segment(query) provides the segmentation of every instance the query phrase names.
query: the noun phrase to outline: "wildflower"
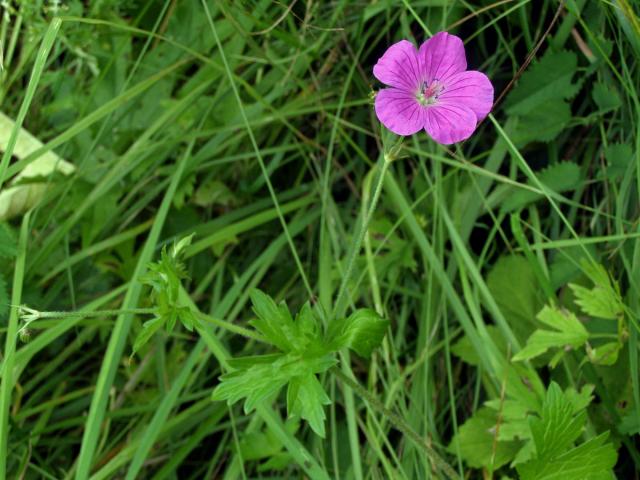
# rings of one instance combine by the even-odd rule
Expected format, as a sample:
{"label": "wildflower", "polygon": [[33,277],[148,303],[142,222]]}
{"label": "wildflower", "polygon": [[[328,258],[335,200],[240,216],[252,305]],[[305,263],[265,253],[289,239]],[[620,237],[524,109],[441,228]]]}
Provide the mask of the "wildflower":
{"label": "wildflower", "polygon": [[390,46],[374,67],[373,72],[377,79],[390,87],[379,91],[375,99],[375,111],[380,121],[395,134],[405,136],[414,134],[423,128],[437,143],[450,144],[462,141],[470,137],[480,121],[486,117],[492,107],[494,92],[492,84],[486,75],[477,71],[468,71],[463,43],[459,37],[443,32],[439,32],[420,46],[418,51],[410,41],[403,40]]}

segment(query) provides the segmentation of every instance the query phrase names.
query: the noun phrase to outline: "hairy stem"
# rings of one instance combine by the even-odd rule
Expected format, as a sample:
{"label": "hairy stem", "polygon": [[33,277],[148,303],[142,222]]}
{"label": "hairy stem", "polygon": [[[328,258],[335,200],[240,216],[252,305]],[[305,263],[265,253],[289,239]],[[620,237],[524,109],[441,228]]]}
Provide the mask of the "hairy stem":
{"label": "hairy stem", "polygon": [[342,313],[343,303],[347,297],[345,296],[349,279],[350,279],[357,255],[360,250],[362,244],[370,222],[375,211],[381,192],[385,174],[391,160],[385,153],[378,164],[380,171],[375,187],[370,207],[364,218],[356,235],[355,242],[348,259],[346,270],[341,283],[333,312],[334,317]]}
{"label": "hairy stem", "polygon": [[[26,328],[31,322],[42,319],[83,318],[92,318],[116,316],[122,314],[147,315],[155,314],[157,310],[154,308],[143,308],[127,309],[84,311],[39,311],[23,306],[20,309],[20,314],[25,324],[22,329]],[[193,313],[201,320],[236,334],[264,343],[268,343],[264,337],[255,331],[239,326],[227,321],[209,316],[199,311]]]}

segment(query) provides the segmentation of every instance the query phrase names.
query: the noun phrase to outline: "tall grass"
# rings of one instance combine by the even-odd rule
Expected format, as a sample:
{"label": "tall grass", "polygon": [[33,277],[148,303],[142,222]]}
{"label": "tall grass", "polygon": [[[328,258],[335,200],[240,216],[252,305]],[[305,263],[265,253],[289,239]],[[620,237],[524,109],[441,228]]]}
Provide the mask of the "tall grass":
{"label": "tall grass", "polygon": [[[247,1],[106,0],[99,2],[4,2],[0,27],[2,112],[14,120],[12,131],[0,132],[0,192],[10,214],[0,220],[0,320],[2,343],[0,397],[0,478],[194,478],[311,478],[315,479],[442,478],[449,465],[462,478],[531,478],[511,464],[528,439],[522,431],[542,413],[556,382],[572,398],[594,397],[572,413],[585,416],[585,427],[569,444],[581,445],[608,430],[617,454],[614,471],[618,478],[638,478],[640,418],[638,314],[640,306],[640,102],[638,98],[640,34],[637,6],[629,0],[595,1]],[[340,351],[340,365],[320,378],[331,402],[326,408],[326,438],[316,435],[305,421],[287,417],[287,395],[272,397],[252,412],[211,400],[211,392],[239,357],[271,353],[259,342],[223,329],[226,321],[248,329],[253,315],[249,294],[258,287],[296,312],[309,300],[325,326],[365,306],[391,322],[386,337],[370,359]],[[487,72],[502,99],[468,142],[442,147],[421,132],[398,143],[374,117],[372,93],[379,88],[371,68],[389,45],[403,37],[418,44],[441,29],[465,39],[469,68]],[[153,303],[140,279],[165,246],[194,233],[193,243],[184,250],[189,279],[181,285],[180,301],[221,322],[157,332],[135,355],[132,348]],[[535,318],[544,305],[572,312],[591,334],[588,345],[557,349],[522,361],[512,360],[545,325]],[[604,266],[613,294],[618,284],[624,313],[612,321],[580,308],[573,285],[607,290],[589,276],[589,261]],[[51,150],[75,167],[73,173],[41,162]],[[59,315],[26,323],[21,305]],[[596,354],[607,343],[616,343],[615,358]],[[38,145],[24,148],[24,130],[36,136]],[[46,174],[15,178],[40,164]],[[520,407],[528,417],[509,417]]]}

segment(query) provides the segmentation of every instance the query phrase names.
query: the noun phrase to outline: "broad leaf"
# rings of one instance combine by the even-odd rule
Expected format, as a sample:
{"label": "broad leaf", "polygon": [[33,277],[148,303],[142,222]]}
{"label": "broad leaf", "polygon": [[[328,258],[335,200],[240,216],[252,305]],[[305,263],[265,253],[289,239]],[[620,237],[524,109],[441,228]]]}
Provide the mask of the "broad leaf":
{"label": "broad leaf", "polygon": [[613,281],[603,266],[584,261],[583,264],[583,269],[595,286],[591,289],[575,284],[568,284],[576,298],[575,302],[585,314],[595,317],[614,320],[621,318],[624,314],[624,308],[617,283]]}
{"label": "broad leaf", "polygon": [[586,418],[586,413],[584,409],[576,413],[574,404],[570,396],[563,392],[555,382],[549,386],[540,418],[531,417],[530,424],[536,451],[534,459],[517,467],[521,480],[577,480],[606,478],[615,464],[617,455],[613,445],[606,442],[609,433],[604,433],[576,447],[572,446],[582,433]]}
{"label": "broad leaf", "polygon": [[[537,173],[538,179],[545,187],[554,192],[559,193],[574,190],[579,187],[583,180],[581,170],[577,164],[570,162],[561,162],[550,166]],[[521,189],[514,189],[513,194],[508,197],[502,204],[501,211],[505,213],[521,209],[534,202],[546,198],[543,194]],[[536,186],[531,182],[527,182],[531,186]]]}
{"label": "broad leaf", "polygon": [[253,289],[250,295],[254,312],[257,318],[249,322],[265,336],[267,340],[283,352],[288,352],[294,350],[296,331],[293,320],[289,311],[284,303],[277,305],[268,295],[257,289]]}
{"label": "broad leaf", "polygon": [[366,358],[370,357],[373,350],[380,345],[385,335],[389,324],[388,320],[382,319],[374,310],[368,309],[360,309],[344,320],[334,320],[330,328],[329,336],[331,348],[337,350],[344,348],[349,348],[357,353],[361,356]]}
{"label": "broad leaf", "polygon": [[315,433],[321,437],[325,438],[325,428],[324,423],[326,416],[324,410],[324,405],[328,405],[332,402],[325,392],[322,386],[314,374],[294,378],[290,381],[288,389],[287,401],[289,414],[299,416],[307,421]]}
{"label": "broad leaf", "polygon": [[522,76],[515,87],[507,97],[505,102],[507,113],[511,115],[519,115],[526,114],[547,105],[549,101],[553,101],[572,98],[579,91],[579,85],[571,80],[577,69],[577,57],[575,53],[567,51],[555,52],[550,50],[538,61],[534,62]]}
{"label": "broad leaf", "polygon": [[618,93],[618,92],[609,85],[607,85],[602,82],[596,82],[593,87],[592,94],[594,101],[602,113],[617,109],[622,105],[622,102]]}
{"label": "broad leaf", "polygon": [[132,355],[138,352],[151,338],[157,331],[161,329],[164,323],[164,319],[157,317],[144,323],[142,329],[139,333],[134,343],[132,351]]}
{"label": "broad leaf", "polygon": [[[0,220],[8,219],[21,214],[38,204],[46,192],[47,188],[48,177],[55,173],[68,175],[75,171],[75,166],[64,160],[52,151],[48,151],[25,167],[0,193]],[[43,143],[25,129],[21,128],[18,133],[17,140],[12,154],[19,159],[23,159],[43,146]],[[0,150],[4,151],[8,144],[15,122],[0,111]]]}
{"label": "broad leaf", "polygon": [[538,282],[532,267],[524,256],[514,255],[504,255],[499,258],[489,273],[487,279],[487,285],[501,311],[519,338],[527,338],[535,327],[535,315],[544,306],[539,294],[540,290],[537,286]]}
{"label": "broad leaf", "polygon": [[530,67],[522,76],[515,87],[507,97],[505,104],[507,113],[511,116],[518,116],[518,123],[512,139],[516,145],[523,145],[535,141],[547,142],[553,140],[568,124],[572,117],[570,106],[567,100],[571,99],[578,92],[580,87],[579,83],[573,81],[573,77],[577,70],[577,57],[575,53],[565,51],[559,52],[549,51],[538,61],[533,63]]}
{"label": "broad leaf", "polygon": [[528,340],[526,346],[512,358],[515,361],[521,361],[530,359],[541,355],[551,348],[577,348],[583,345],[587,340],[589,335],[586,329],[573,313],[553,307],[545,306],[542,311],[538,314],[538,320],[554,330],[546,330],[540,329],[535,331]]}
{"label": "broad leaf", "polygon": [[448,447],[449,451],[454,455],[459,452],[461,456],[470,467],[477,468],[485,468],[491,465],[496,469],[508,463],[515,455],[522,445],[520,442],[504,441],[496,441],[495,436],[497,421],[497,414],[490,408],[482,407],[469,419],[461,426]]}
{"label": "broad leaf", "polygon": [[627,174],[628,169],[633,161],[633,149],[627,144],[621,144],[613,143],[615,144],[610,144],[605,148],[604,153],[608,166],[607,171],[609,178],[619,178]]}

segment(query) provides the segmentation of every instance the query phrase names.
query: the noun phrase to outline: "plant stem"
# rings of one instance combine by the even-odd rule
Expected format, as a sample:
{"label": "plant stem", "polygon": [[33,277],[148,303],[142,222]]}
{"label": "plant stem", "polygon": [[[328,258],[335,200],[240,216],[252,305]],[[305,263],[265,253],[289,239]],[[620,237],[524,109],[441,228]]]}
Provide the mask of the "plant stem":
{"label": "plant stem", "polygon": [[333,311],[332,317],[342,314],[344,300],[349,280],[350,279],[357,255],[360,250],[362,244],[370,222],[375,211],[381,192],[385,174],[392,159],[384,153],[378,165],[380,172],[375,187],[370,207],[356,235],[356,239],[347,262],[347,267],[341,283],[340,288]]}
{"label": "plant stem", "polygon": [[453,468],[430,446],[428,442],[415,431],[411,427],[401,416],[384,406],[384,404],[356,381],[334,366],[331,370],[342,382],[352,389],[372,407],[387,417],[394,426],[397,429],[408,437],[420,448],[425,450],[427,455],[436,467],[442,471],[448,478],[455,480],[460,479]]}
{"label": "plant stem", "polygon": [[39,311],[24,307],[20,307],[21,315],[23,318],[27,318],[29,322],[41,319],[71,318],[75,317],[86,318],[104,317],[115,316],[122,314],[153,314],[156,310],[152,308],[122,309],[110,310],[82,311]]}
{"label": "plant stem", "polygon": [[[156,313],[157,309],[153,308],[120,309],[112,310],[80,311],[39,311],[26,307],[20,307],[21,315],[26,324],[25,326],[34,321],[42,319],[73,318],[90,318],[116,316],[122,314],[151,315]],[[266,339],[261,335],[252,330],[236,325],[230,322],[212,317],[196,310],[194,313],[199,319],[225,329],[233,333],[264,343],[268,343]]]}

